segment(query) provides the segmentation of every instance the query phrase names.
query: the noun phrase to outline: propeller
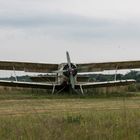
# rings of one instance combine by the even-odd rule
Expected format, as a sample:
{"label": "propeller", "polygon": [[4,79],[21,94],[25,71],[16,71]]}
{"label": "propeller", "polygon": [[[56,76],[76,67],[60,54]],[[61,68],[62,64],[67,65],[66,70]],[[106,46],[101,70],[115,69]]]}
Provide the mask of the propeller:
{"label": "propeller", "polygon": [[67,62],[69,67],[68,71],[69,69],[70,78],[70,82],[72,89],[75,89],[75,82],[73,74],[73,69],[71,65],[71,62],[70,57],[68,52],[66,52]]}

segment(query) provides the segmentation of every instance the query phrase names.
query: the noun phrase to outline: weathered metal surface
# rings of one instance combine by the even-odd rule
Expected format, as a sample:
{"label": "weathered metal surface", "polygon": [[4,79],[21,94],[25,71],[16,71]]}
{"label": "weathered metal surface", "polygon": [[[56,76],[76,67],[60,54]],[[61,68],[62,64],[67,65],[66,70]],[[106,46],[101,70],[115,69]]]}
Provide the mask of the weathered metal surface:
{"label": "weathered metal surface", "polygon": [[128,85],[136,82],[136,81],[132,79],[133,80],[120,80],[114,81],[100,82],[94,82],[90,83],[76,84],[75,87],[77,89],[79,89],[81,85],[83,88],[93,88],[102,87],[106,87],[121,86]]}
{"label": "weathered metal surface", "polygon": [[[28,82],[24,82],[12,81],[0,80],[0,86],[16,87],[30,88],[34,88],[47,89],[53,89],[53,84],[43,83]],[[56,89],[60,87],[60,85],[57,85],[55,84]]]}
{"label": "weathered metal surface", "polygon": [[76,64],[78,69],[78,72],[93,72],[98,71],[109,70],[124,69],[129,69],[140,68],[140,61],[123,61],[121,62],[111,62],[95,63],[88,63],[80,64]]}
{"label": "weathered metal surface", "polygon": [[[77,73],[76,82],[91,82],[90,79],[90,75],[78,75]],[[92,80],[92,82],[93,82],[93,81]]]}
{"label": "weathered metal surface", "polygon": [[54,75],[50,76],[32,76],[29,78],[33,81],[31,82],[45,82],[49,83],[56,82],[56,76]]}
{"label": "weathered metal surface", "polygon": [[0,61],[0,70],[13,70],[18,71],[33,72],[37,72],[44,73],[51,72],[58,69],[58,64],[54,64],[38,63],[22,62],[6,61]]}

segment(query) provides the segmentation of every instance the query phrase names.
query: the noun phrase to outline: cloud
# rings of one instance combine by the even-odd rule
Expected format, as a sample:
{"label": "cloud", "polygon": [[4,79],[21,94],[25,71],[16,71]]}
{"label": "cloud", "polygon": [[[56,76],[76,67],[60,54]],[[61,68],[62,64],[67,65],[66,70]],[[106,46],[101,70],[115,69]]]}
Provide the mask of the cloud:
{"label": "cloud", "polygon": [[45,36],[57,39],[58,38],[68,39],[72,40],[73,39],[81,41],[86,40],[90,40],[99,38],[106,39],[112,39],[116,38],[123,39],[138,39],[140,34],[140,20],[138,16],[140,12],[139,7],[139,1],[135,0],[133,2],[129,0],[124,0],[123,2],[120,0],[116,1],[108,0],[104,1],[100,0],[91,1],[93,0],[79,0],[75,1],[73,0],[69,1],[63,0],[58,1],[56,0],[40,0],[42,1],[34,0],[10,0],[4,1],[0,0],[0,28],[11,28],[16,30],[22,36],[37,36],[38,33],[38,37],[43,37]]}
{"label": "cloud", "polygon": [[[139,57],[139,48],[140,24],[140,19],[138,15],[140,14],[139,1],[135,0],[134,1],[126,0],[122,1],[122,0],[115,1],[109,0],[104,1],[100,0],[86,0],[73,0],[69,1],[65,0],[23,0],[10,0],[4,1],[0,0],[0,37],[1,45],[0,49],[2,50],[0,54],[1,59],[15,59],[19,60],[44,61],[49,61],[58,59],[65,60],[65,51],[70,50],[76,59],[78,56],[78,61],[83,59],[88,60],[111,58],[115,57],[121,59],[128,56]],[[124,46],[129,49],[124,51],[115,48],[120,45]],[[59,51],[54,51],[57,47]]]}
{"label": "cloud", "polygon": [[89,17],[98,18],[103,18],[122,19],[130,19],[139,18],[140,10],[139,8],[140,2],[139,0],[119,0],[115,1],[109,0],[85,0],[70,0],[72,1],[64,0],[23,0],[5,0],[7,1],[0,0],[0,14],[5,15],[5,16],[9,14],[10,15],[14,14],[15,15],[27,15],[25,16],[32,15],[45,15],[48,13],[58,14],[56,13],[65,14],[71,14]]}
{"label": "cloud", "polygon": [[140,26],[139,22],[121,21],[109,19],[88,18],[88,17],[72,15],[70,14],[58,14],[52,15],[54,14],[49,14],[45,16],[26,16],[16,17],[18,16],[10,17],[11,16],[7,17],[0,16],[0,26],[2,29],[6,28],[15,30],[14,29],[19,32],[23,32],[19,35],[23,35],[27,37],[30,36],[42,37],[44,36],[61,39],[61,38],[68,39],[73,40],[71,39],[80,40],[84,40],[82,39],[88,40],[100,38],[107,39],[119,38],[120,39],[127,39],[131,38],[135,39],[139,38],[140,34]]}

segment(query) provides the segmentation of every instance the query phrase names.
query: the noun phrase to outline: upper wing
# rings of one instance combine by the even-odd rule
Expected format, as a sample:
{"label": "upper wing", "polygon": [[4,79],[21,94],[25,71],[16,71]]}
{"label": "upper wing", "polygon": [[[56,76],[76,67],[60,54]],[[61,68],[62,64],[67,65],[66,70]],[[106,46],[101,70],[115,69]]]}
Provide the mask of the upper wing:
{"label": "upper wing", "polygon": [[0,61],[0,70],[15,70],[19,71],[34,72],[38,72],[45,73],[53,71],[58,69],[58,64],[54,64],[38,63],[22,62],[6,61]]}
{"label": "upper wing", "polygon": [[81,84],[83,83],[79,84],[76,84],[75,87],[77,89],[82,88],[80,87],[87,88],[93,88],[102,87],[106,87],[121,86],[127,85],[137,82],[135,80],[131,79],[127,80],[120,80],[114,81],[100,82],[95,82],[85,83]]}
{"label": "upper wing", "polygon": [[140,61],[123,61],[121,62],[111,62],[95,63],[90,63],[80,64],[76,64],[78,68],[78,72],[92,72],[99,71],[108,70],[123,69],[127,69],[140,68]]}

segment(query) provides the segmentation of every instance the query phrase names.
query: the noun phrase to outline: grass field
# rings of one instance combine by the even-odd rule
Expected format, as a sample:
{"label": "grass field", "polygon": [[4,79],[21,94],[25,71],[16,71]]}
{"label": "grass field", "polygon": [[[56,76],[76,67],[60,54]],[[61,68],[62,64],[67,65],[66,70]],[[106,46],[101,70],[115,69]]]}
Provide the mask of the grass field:
{"label": "grass field", "polygon": [[0,91],[0,139],[3,140],[94,140],[103,140],[140,140],[140,96],[136,96],[124,97],[126,96],[118,97],[103,98],[101,97],[97,98],[91,97],[80,97],[76,95],[69,96],[57,95],[46,95],[43,93],[32,93],[28,91],[27,92],[17,91]]}

